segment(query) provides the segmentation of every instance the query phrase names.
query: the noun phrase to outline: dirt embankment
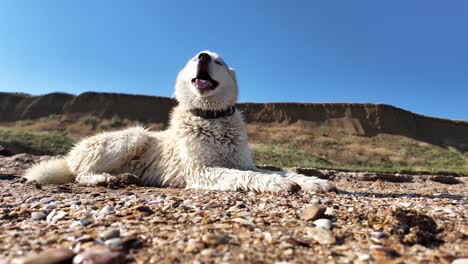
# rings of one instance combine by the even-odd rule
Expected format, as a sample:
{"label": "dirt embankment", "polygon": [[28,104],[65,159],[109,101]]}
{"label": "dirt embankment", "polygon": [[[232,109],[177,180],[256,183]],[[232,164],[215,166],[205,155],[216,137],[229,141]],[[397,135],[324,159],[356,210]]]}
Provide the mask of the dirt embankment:
{"label": "dirt embankment", "polygon": [[[250,123],[258,122],[263,123],[292,123],[299,122],[308,127],[328,131],[342,131],[346,133],[364,136],[372,136],[382,133],[401,135],[441,146],[453,146],[462,151],[468,151],[468,122],[428,117],[420,115],[388,105],[381,104],[313,103],[242,103],[237,106],[244,114],[246,121]],[[148,122],[158,122],[167,123],[170,111],[176,103],[173,99],[162,97],[120,94],[87,92],[76,96],[60,93],[54,93],[41,96],[32,96],[24,94],[0,93],[0,121],[13,121],[23,119],[32,119],[57,114],[93,114],[100,117],[109,118],[116,115],[123,118]]]}

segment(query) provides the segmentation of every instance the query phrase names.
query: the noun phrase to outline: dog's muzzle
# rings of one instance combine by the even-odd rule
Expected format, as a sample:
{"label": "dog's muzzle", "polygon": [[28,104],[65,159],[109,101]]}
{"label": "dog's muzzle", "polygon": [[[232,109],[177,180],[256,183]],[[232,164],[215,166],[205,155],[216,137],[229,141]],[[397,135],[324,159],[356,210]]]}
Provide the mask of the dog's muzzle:
{"label": "dog's muzzle", "polygon": [[208,72],[209,72],[209,68],[212,61],[212,59],[210,55],[206,53],[200,53],[197,58],[198,63],[197,70],[197,77],[192,79],[191,81],[194,86],[202,93],[209,90],[214,90],[219,84],[218,82],[211,78],[211,77]]}

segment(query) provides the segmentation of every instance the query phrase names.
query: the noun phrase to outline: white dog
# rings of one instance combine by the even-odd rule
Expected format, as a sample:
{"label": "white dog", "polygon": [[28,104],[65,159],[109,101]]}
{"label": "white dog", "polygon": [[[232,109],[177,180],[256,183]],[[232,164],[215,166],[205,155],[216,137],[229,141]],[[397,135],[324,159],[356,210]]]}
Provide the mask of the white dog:
{"label": "white dog", "polygon": [[218,54],[204,50],[191,59],[177,77],[175,88],[176,98],[179,104],[173,111],[168,129],[160,132],[152,132],[138,126],[119,131],[102,133],[82,140],[62,159],[55,159],[37,164],[26,172],[25,177],[29,180],[34,180],[40,183],[61,184],[75,181],[80,184],[91,185],[111,183],[118,180],[124,173],[130,173],[136,176],[142,185],[162,187],[174,187],[213,190],[233,191],[240,190],[267,191],[296,191],[300,189],[307,191],[330,190],[334,189],[333,185],[325,180],[293,173],[264,171],[255,167],[248,144],[247,130],[241,115],[235,108],[238,92],[237,82],[234,70],[228,67]]}

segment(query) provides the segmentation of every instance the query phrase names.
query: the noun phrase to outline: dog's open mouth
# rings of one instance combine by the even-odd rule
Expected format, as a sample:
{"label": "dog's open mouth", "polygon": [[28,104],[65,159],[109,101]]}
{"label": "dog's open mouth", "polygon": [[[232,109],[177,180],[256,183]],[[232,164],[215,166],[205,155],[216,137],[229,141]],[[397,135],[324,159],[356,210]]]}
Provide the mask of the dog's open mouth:
{"label": "dog's open mouth", "polygon": [[191,79],[193,85],[201,92],[204,92],[209,90],[213,90],[217,87],[219,83],[211,78],[211,77],[208,73],[209,62],[207,61],[201,61],[198,65],[197,74],[196,78]]}
{"label": "dog's open mouth", "polygon": [[198,74],[198,76],[197,77],[192,79],[192,84],[200,91],[214,90],[218,85],[219,83],[211,78],[208,74]]}

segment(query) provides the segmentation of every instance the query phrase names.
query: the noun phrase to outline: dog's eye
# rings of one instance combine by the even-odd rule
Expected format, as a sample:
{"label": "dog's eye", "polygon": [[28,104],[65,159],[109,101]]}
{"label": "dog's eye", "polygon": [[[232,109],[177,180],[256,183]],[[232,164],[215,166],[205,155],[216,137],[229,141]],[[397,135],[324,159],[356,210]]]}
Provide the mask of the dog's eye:
{"label": "dog's eye", "polygon": [[215,59],[215,63],[219,65],[223,65],[220,61],[216,61]]}

